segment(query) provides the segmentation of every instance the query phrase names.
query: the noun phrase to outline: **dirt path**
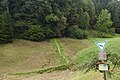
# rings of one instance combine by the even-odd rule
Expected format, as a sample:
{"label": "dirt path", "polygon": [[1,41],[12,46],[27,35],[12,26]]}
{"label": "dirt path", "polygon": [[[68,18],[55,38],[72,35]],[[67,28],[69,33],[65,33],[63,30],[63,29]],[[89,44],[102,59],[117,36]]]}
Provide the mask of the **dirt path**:
{"label": "dirt path", "polygon": [[60,71],[49,73],[40,74],[34,75],[29,75],[27,76],[28,75],[24,76],[9,76],[5,79],[3,80],[69,80],[73,77],[75,72],[68,70],[64,70],[66,71]]}
{"label": "dirt path", "polygon": [[70,71],[63,71],[61,72],[55,72],[48,74],[50,73],[46,74],[38,75],[27,78],[21,79],[24,80],[67,80],[71,78],[74,73]]}
{"label": "dirt path", "polygon": [[103,74],[100,74],[102,73],[92,71],[86,74],[82,74],[84,73],[80,71],[76,71],[66,70],[64,71],[58,71],[49,73],[39,74],[31,75],[17,76],[13,75],[15,76],[7,76],[7,78],[5,79],[2,80],[103,80]]}

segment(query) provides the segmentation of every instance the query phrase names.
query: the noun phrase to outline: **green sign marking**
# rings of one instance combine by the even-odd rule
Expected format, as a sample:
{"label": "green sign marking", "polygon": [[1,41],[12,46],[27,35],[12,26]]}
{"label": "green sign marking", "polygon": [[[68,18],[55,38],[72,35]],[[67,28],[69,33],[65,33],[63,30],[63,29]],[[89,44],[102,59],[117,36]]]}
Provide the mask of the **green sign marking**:
{"label": "green sign marking", "polygon": [[104,51],[106,45],[106,42],[96,42],[97,47],[99,48],[101,52],[105,52]]}

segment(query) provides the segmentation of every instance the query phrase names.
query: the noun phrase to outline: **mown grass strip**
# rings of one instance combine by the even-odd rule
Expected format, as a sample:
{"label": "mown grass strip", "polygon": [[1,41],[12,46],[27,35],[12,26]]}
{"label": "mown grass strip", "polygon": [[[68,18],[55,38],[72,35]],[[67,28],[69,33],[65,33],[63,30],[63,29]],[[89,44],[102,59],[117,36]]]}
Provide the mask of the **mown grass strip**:
{"label": "mown grass strip", "polygon": [[36,71],[25,72],[21,72],[10,74],[7,75],[23,75],[36,74],[49,73],[54,71],[65,70],[69,68],[69,66],[65,64],[57,66],[41,69],[35,70]]}
{"label": "mown grass strip", "polygon": [[65,60],[67,64],[71,64],[71,59],[67,56],[64,54],[64,49],[63,51],[61,46],[60,48],[60,40],[58,44],[58,40],[56,39],[54,39],[55,45],[56,43],[57,50],[60,56]]}

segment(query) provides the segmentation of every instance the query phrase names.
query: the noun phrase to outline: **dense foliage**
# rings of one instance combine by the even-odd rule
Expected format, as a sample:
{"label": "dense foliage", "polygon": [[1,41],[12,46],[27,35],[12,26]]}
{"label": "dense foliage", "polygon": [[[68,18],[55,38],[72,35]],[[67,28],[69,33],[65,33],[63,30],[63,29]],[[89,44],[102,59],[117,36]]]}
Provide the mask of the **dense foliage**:
{"label": "dense foliage", "polygon": [[[100,31],[102,32],[104,31],[108,33],[113,33],[115,27],[116,32],[119,33],[120,33],[120,2],[117,0],[0,0],[0,43],[5,43],[11,41],[13,37],[16,38],[22,38],[30,40],[39,41],[40,41],[51,38],[58,37],[69,37],[76,38],[80,39],[87,38],[86,30],[90,30],[90,29],[94,30],[102,28]],[[102,24],[102,18],[106,19],[105,24]],[[11,34],[14,33],[14,35]],[[109,27],[109,31],[108,29]]]}
{"label": "dense foliage", "polygon": [[0,43],[6,43],[11,42],[13,37],[12,38],[13,34],[13,26],[12,28],[10,17],[9,10],[6,3],[8,2],[6,2],[1,0],[0,5]]}
{"label": "dense foliage", "polygon": [[103,11],[99,14],[98,19],[96,23],[96,29],[100,31],[101,32],[101,36],[102,36],[104,32],[109,33],[113,33],[114,31],[114,29],[112,27],[111,29],[112,21],[110,20],[111,14],[107,12],[109,11],[105,9],[106,10],[101,10]]}

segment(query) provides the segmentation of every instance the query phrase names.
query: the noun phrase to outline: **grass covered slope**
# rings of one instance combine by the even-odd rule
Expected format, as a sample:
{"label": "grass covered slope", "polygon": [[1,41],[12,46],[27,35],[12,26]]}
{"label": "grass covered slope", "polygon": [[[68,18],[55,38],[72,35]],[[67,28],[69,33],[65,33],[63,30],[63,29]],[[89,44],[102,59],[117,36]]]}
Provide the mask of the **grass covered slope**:
{"label": "grass covered slope", "polygon": [[119,49],[120,43],[120,37],[116,38],[104,38],[102,39],[98,38],[94,38],[90,39],[91,43],[92,43],[91,47],[85,49],[77,53],[77,60],[81,65],[83,63],[84,64],[91,61],[91,59],[92,61],[95,55],[97,58],[97,56],[100,51],[99,50],[95,44],[96,41],[107,41],[107,46],[106,44],[105,52],[112,53],[110,54],[115,54],[115,53],[119,55],[120,55],[120,47]]}
{"label": "grass covered slope", "polygon": [[[120,37],[116,37],[118,38],[93,38],[80,40],[76,39],[67,38],[53,39],[49,41],[41,42],[35,42],[23,40],[16,40],[12,43],[3,45],[0,45],[0,74],[9,73],[20,72],[33,71],[37,69],[45,68],[53,66],[58,66],[67,62],[61,57],[65,55],[67,60],[67,57],[71,59],[70,62],[72,59],[72,62],[75,61],[75,69],[77,65],[81,66],[82,65],[91,63],[91,62],[95,57],[97,60],[98,56],[99,50],[95,44],[96,41],[107,41],[107,43],[105,51],[109,53],[110,54],[116,54],[120,55],[120,50],[119,46],[120,46],[119,40],[120,42]],[[98,77],[98,80],[102,80],[102,77],[99,71],[97,72],[91,71],[86,74],[84,74],[83,70],[79,70],[81,71],[72,71],[73,74],[70,76],[74,76],[72,78],[64,79],[64,74],[60,74],[58,75],[62,78],[56,79],[54,79],[54,76],[45,77],[45,79],[46,80],[49,80],[49,77],[53,78],[53,80],[62,80],[60,79],[69,80],[96,80],[96,77]],[[43,79],[41,79],[40,75],[38,75],[38,80],[45,80]],[[23,79],[27,76],[26,75],[24,76],[20,76],[24,78],[19,80],[25,80]],[[15,76],[13,77],[15,78],[14,80],[18,80],[17,78],[19,77]],[[5,79],[8,80],[13,80],[13,78],[11,76],[11,79]],[[47,75],[47,73],[43,74],[42,74],[43,76]],[[59,69],[59,67],[55,67],[55,69]],[[29,75],[29,79],[31,79],[31,75]],[[60,72],[56,70],[57,74],[58,73]],[[60,67],[60,70],[64,70]],[[119,79],[119,73],[117,77]],[[76,62],[78,63],[76,66]],[[54,73],[50,73],[51,75]],[[118,68],[118,70],[117,73],[119,70]],[[116,77],[115,79],[117,80]],[[77,68],[76,70],[78,70]],[[1,80],[1,76],[0,78]],[[111,80],[113,80],[112,78]],[[74,69],[74,66],[73,67]],[[67,68],[68,70],[68,67]],[[39,71],[38,72],[39,74]],[[35,77],[36,79],[36,76]]]}
{"label": "grass covered slope", "polygon": [[80,51],[85,49],[89,47],[90,47],[90,41],[86,39],[82,40],[77,39],[65,38],[61,38],[61,40],[63,44],[62,45],[64,46],[64,50],[67,55],[73,60],[71,61],[75,61],[75,59],[77,52],[81,52]]}
{"label": "grass covered slope", "polygon": [[[94,38],[90,39],[91,43],[92,43],[91,47],[85,49],[77,53],[76,58],[77,56],[77,61],[79,66],[83,67],[83,65],[85,70],[87,68],[85,67],[87,64],[87,67],[93,67],[94,65],[92,66],[88,64],[92,64],[94,60],[95,61],[97,58],[98,60],[98,53],[100,52],[96,45],[95,44],[96,41],[107,41],[107,46],[106,44],[105,52],[109,53],[107,54],[109,55],[118,54],[116,55],[120,57],[120,37],[116,37],[118,38],[101,38],[103,39],[98,38]],[[120,58],[116,59],[118,58],[115,56],[111,56],[112,59],[110,59],[109,57],[108,62],[110,65],[110,72],[112,73],[111,76],[113,78],[108,80],[119,80],[120,78],[120,71],[119,67],[114,68],[114,71],[112,71],[114,66],[113,63],[114,61],[112,60],[119,61],[120,61]],[[89,79],[87,80],[94,80],[96,79],[91,79],[92,77],[89,73],[95,74],[94,75],[96,76],[100,74],[100,71],[99,73],[91,72],[91,71],[88,73],[86,74],[81,74],[87,77],[88,75],[89,77]],[[80,80],[78,79],[82,80],[86,80],[87,79],[82,79],[83,77],[76,76],[75,78],[77,77],[79,78],[74,80]],[[120,64],[119,62],[116,64],[120,66]],[[107,76],[111,77],[108,75],[107,75]],[[102,80],[101,78],[100,80]]]}
{"label": "grass covered slope", "polygon": [[26,71],[30,71],[36,69],[44,68],[46,67],[55,66],[61,64],[59,59],[54,50],[53,46],[49,41],[41,42],[35,42],[23,40],[14,40],[14,42],[9,44],[1,45],[0,46],[0,74],[9,73],[17,72]]}

